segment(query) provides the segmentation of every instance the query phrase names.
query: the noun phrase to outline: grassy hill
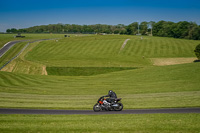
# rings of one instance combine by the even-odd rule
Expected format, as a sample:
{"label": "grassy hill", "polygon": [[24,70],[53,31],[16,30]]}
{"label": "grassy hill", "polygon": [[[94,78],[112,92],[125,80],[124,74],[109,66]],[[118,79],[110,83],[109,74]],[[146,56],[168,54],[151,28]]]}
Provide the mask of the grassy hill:
{"label": "grassy hill", "polygon": [[[124,105],[124,109],[151,108],[168,108],[191,107],[200,107],[200,63],[192,63],[195,56],[193,50],[200,41],[157,37],[145,37],[141,40],[140,36],[127,36],[111,35],[101,36],[97,35],[77,36],[74,35],[69,38],[64,38],[62,34],[55,35],[41,34],[27,34],[26,36],[32,40],[48,38],[61,38],[59,39],[32,43],[15,59],[0,71],[0,108],[22,108],[45,109],[91,109],[100,96],[107,94],[108,90],[112,90],[116,92],[118,96],[122,98],[122,102]],[[73,132],[102,132],[102,128],[106,132],[168,132],[199,132],[199,114],[191,113],[189,114],[163,114],[123,115],[26,115],[0,115],[0,126],[1,132]],[[0,60],[0,66],[9,60],[21,50],[27,43],[23,41],[11,48]],[[11,35],[0,35],[0,39],[4,39],[0,44],[1,47],[6,41],[11,40]],[[177,65],[167,65],[163,62],[172,61],[176,60]],[[123,49],[122,46],[126,39],[130,39]],[[160,63],[164,66],[154,66]],[[182,62],[189,59],[191,62]]]}
{"label": "grassy hill", "polygon": [[[107,72],[106,68],[112,71],[110,68],[119,67],[129,67],[138,68],[150,66],[156,61],[159,62],[154,64],[159,64],[160,60],[166,62],[168,61],[168,58],[179,58],[181,57],[183,61],[185,57],[189,59],[191,63],[193,61],[195,56],[193,50],[200,41],[188,40],[176,39],[172,38],[150,37],[145,36],[142,40],[139,36],[129,36],[109,35],[105,36],[91,35],[86,36],[74,36],[70,38],[63,38],[56,40],[43,41],[39,43],[35,43],[31,44],[19,58],[15,61],[7,66],[6,71],[9,71],[30,74],[45,74],[44,69],[46,69],[48,74],[52,74],[52,71],[57,74],[62,73],[62,75],[73,75],[74,71],[84,71],[91,67],[98,68],[102,70]],[[123,44],[126,39],[130,39],[127,43],[123,49],[121,49]],[[69,72],[69,69],[73,71]]]}
{"label": "grassy hill", "polygon": [[134,60],[132,57],[121,54],[119,54],[119,51],[123,43],[128,36],[115,36],[109,35],[111,36],[88,36],[69,38],[62,39],[57,42],[55,41],[46,41],[42,42],[34,48],[26,55],[26,59],[30,61],[38,62],[46,65],[49,66],[82,67],[122,67],[127,66],[125,67],[136,66],[143,66],[149,63],[145,60],[142,60],[142,57],[134,57]]}
{"label": "grassy hill", "polygon": [[[89,67],[93,66],[96,67],[103,66],[101,67],[113,66],[118,67],[116,66],[127,67],[138,66],[142,66],[151,65],[146,58],[156,58],[167,57],[165,58],[174,57],[194,57],[194,50],[195,46],[199,43],[199,41],[187,40],[175,39],[171,38],[149,37],[145,37],[141,40],[138,36],[117,36],[111,35],[109,36],[88,36],[72,38],[68,38],[62,39],[57,42],[53,41],[44,41],[39,44],[30,52],[26,55],[26,59],[32,61],[39,62],[48,66],[62,66],[81,67],[81,66],[85,67]],[[120,49],[123,43],[128,37],[130,39],[122,51]],[[142,59],[144,55],[145,59]]]}
{"label": "grassy hill", "polygon": [[[193,50],[199,41],[175,39],[171,38],[151,37],[143,37],[143,39],[137,36],[130,36],[108,35],[106,36],[92,35],[86,36],[73,36],[70,38],[61,38],[57,41],[53,40],[38,42],[30,44],[20,56],[9,64],[2,70],[10,72],[0,72],[0,107],[13,108],[46,108],[69,109],[91,109],[93,105],[100,96],[106,94],[108,90],[112,89],[122,98],[126,108],[145,108],[188,107],[199,107],[200,95],[200,81],[199,83],[200,76],[198,73],[200,69],[199,63],[194,63],[165,66],[153,66],[150,58],[174,58],[181,57],[183,58],[194,57]],[[24,43],[20,45],[15,45],[1,60],[7,59],[11,58],[12,52],[20,50]],[[126,39],[130,39],[124,48],[120,51],[122,45]],[[45,70],[50,75],[45,75]]]}
{"label": "grassy hill", "polygon": [[0,104],[1,107],[32,108],[42,108],[87,109],[91,109],[95,101],[96,103],[97,98],[106,93],[109,89],[113,89],[118,95],[118,96],[123,98],[123,103],[126,105],[125,108],[148,108],[171,107],[194,107],[199,106],[200,96],[199,85],[200,85],[199,81],[200,77],[198,73],[200,66],[199,62],[193,64],[177,65],[173,66],[159,67],[153,67],[131,70],[127,70],[92,76],[53,76],[26,75],[3,72],[0,73],[1,78],[0,81],[0,89],[1,93]]}

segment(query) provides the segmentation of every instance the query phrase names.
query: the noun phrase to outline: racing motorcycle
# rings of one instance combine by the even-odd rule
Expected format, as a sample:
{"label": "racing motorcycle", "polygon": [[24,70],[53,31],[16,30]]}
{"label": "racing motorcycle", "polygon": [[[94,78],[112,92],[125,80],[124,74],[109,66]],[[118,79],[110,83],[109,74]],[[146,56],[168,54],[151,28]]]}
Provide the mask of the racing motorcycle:
{"label": "racing motorcycle", "polygon": [[96,112],[103,111],[120,111],[123,109],[123,105],[121,102],[120,104],[121,98],[117,98],[113,99],[113,102],[109,102],[103,97],[105,96],[101,97],[100,97],[96,104],[93,106],[93,110]]}

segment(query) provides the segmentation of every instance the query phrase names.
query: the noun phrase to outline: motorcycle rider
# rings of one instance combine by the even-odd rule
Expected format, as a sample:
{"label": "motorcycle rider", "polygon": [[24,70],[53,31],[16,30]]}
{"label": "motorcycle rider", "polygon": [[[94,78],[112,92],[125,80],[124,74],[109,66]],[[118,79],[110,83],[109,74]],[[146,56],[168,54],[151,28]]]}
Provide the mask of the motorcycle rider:
{"label": "motorcycle rider", "polygon": [[106,97],[110,97],[105,100],[110,103],[114,102],[117,97],[116,93],[111,90],[109,90],[108,93],[108,95],[103,96]]}
{"label": "motorcycle rider", "polygon": [[97,103],[93,106],[93,110],[96,112],[105,110],[103,111],[121,111],[123,108],[123,104],[119,101],[121,101],[121,98],[117,98],[117,97],[116,93],[111,90],[109,90],[107,95],[102,96],[98,99]]}

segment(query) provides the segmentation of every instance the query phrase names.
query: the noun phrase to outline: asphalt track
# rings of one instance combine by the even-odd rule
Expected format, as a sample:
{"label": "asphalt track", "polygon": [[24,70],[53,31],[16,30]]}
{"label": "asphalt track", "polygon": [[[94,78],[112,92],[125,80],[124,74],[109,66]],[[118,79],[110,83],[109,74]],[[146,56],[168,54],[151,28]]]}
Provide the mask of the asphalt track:
{"label": "asphalt track", "polygon": [[162,113],[160,114],[167,113],[200,113],[200,108],[178,108],[160,109],[135,109],[131,110],[113,111],[109,111],[95,112],[92,110],[58,110],[40,109],[5,109],[1,108],[0,110],[0,114],[41,114],[58,115],[63,115],[61,114],[70,115],[76,114],[89,115],[95,115],[112,114],[157,114]]}
{"label": "asphalt track", "polygon": [[[20,40],[18,41],[12,41],[5,44],[0,50],[0,58],[13,46],[17,43],[20,42],[24,42],[29,40]],[[12,58],[6,63],[1,67],[0,66],[0,71],[2,69],[13,60],[18,57],[19,53],[20,55],[22,51],[23,52],[24,49],[31,43],[42,41],[49,40],[54,40],[52,39],[39,39],[41,40],[36,40],[29,42],[31,41],[27,42],[27,45],[16,55]],[[54,38],[57,39],[59,38]]]}
{"label": "asphalt track", "polygon": [[[15,41],[11,41],[5,44],[0,50],[0,58],[13,46],[17,43],[22,42],[29,41],[27,40],[19,40]],[[39,39],[41,40],[36,40],[28,43],[33,43],[39,41],[50,40],[52,39]]]}
{"label": "asphalt track", "polygon": [[[0,58],[13,46],[17,43],[19,42],[23,42],[20,40],[18,41],[12,41],[5,44],[0,50]],[[23,39],[23,41],[24,41],[24,40]]]}

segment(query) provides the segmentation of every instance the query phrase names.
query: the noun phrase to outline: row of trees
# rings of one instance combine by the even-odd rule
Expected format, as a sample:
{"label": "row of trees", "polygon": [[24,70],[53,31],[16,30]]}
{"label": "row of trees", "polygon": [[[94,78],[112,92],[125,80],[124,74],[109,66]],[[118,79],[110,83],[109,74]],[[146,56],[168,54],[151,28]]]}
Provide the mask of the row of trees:
{"label": "row of trees", "polygon": [[160,21],[156,23],[154,23],[153,28],[153,35],[158,36],[168,37],[181,38],[191,39],[196,40],[200,40],[200,26],[193,22],[182,21],[182,22],[175,23],[173,22]]}
{"label": "row of trees", "polygon": [[18,33],[16,32],[25,33],[90,33],[88,34],[102,33],[113,34],[111,33],[118,34],[126,34],[126,26],[122,24],[114,25],[105,25],[101,24],[91,25],[87,25],[65,24],[48,24],[50,25],[45,25],[30,27],[31,28],[20,29],[18,30],[13,28],[11,29],[7,29],[7,33]]}
{"label": "row of trees", "polygon": [[23,29],[17,29],[13,28],[11,29],[7,29],[7,33],[57,33],[88,33],[93,34],[97,33],[118,34],[123,34],[134,35],[138,34],[145,35],[150,35],[166,37],[183,38],[189,39],[200,40],[200,26],[193,22],[181,21],[177,23],[168,21],[162,21],[156,22],[152,21],[148,22],[144,21],[145,22],[137,23],[139,22],[134,22],[128,25],[127,26],[123,24],[113,25],[98,24],[94,25],[86,25],[66,24],[53,24],[37,26],[32,27]]}

